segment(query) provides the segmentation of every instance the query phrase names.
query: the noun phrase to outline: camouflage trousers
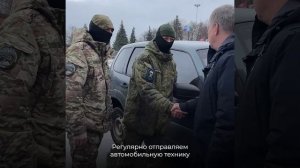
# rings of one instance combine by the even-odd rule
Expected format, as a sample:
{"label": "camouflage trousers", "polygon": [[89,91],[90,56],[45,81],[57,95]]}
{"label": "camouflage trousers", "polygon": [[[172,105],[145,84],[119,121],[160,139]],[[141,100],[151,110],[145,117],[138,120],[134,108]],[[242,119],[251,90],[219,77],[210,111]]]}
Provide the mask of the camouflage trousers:
{"label": "camouflage trousers", "polygon": [[[118,164],[113,168],[140,168],[142,167],[147,168],[151,168],[164,167],[163,164],[163,159],[161,158],[134,158],[127,157],[129,158],[118,158]],[[147,136],[139,135],[135,130],[125,129],[125,132],[124,145],[140,145],[143,143],[146,145],[161,145],[163,142],[163,135],[157,136]],[[152,153],[159,152],[161,151],[151,150],[137,150],[138,153]],[[135,152],[135,150],[130,151],[129,149],[127,152]]]}
{"label": "camouflage trousers", "polygon": [[18,131],[14,130],[9,131],[8,129],[4,130],[0,128],[0,168],[41,168],[65,168],[65,129],[55,133],[49,130],[47,133],[40,130],[33,129],[31,132],[32,127],[28,127],[27,130],[22,130]]}
{"label": "camouflage trousers", "polygon": [[30,122],[30,111],[27,104],[26,99],[15,97],[11,97],[5,96],[0,94],[0,168],[35,168],[37,159],[36,158],[36,146],[33,137],[32,130]]}
{"label": "camouflage trousers", "polygon": [[98,154],[98,149],[102,140],[103,136],[103,133],[95,132],[97,131],[92,131],[88,130],[87,133],[87,142],[86,144],[79,147],[75,146],[73,142],[73,138],[72,136],[68,134],[69,142],[70,142],[70,146],[72,161],[72,167],[75,168],[96,168],[96,162]]}
{"label": "camouflage trousers", "polygon": [[0,168],[35,168],[37,159],[36,158],[36,150],[31,131],[13,132],[8,131],[0,130]]}

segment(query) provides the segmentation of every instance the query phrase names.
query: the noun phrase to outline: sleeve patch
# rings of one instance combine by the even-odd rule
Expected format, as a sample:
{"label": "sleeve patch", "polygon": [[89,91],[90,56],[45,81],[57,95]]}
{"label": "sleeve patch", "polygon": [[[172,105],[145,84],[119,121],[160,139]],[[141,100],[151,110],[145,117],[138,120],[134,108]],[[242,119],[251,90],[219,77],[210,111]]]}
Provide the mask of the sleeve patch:
{"label": "sleeve patch", "polygon": [[76,71],[76,66],[72,63],[67,63],[66,66],[66,76],[72,76]]}
{"label": "sleeve patch", "polygon": [[155,78],[155,71],[153,69],[149,68],[147,68],[146,73],[144,77],[144,79],[148,82],[153,83]]}
{"label": "sleeve patch", "polygon": [[15,49],[11,47],[6,47],[4,48],[0,48],[0,69],[10,69],[16,64],[17,60],[17,54]]}

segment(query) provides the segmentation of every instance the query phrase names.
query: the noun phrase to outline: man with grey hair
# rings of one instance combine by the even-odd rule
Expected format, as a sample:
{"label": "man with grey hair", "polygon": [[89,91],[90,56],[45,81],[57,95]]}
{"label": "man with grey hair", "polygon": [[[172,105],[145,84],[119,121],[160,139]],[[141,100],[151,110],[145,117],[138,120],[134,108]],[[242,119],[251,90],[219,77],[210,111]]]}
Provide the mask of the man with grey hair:
{"label": "man with grey hair", "polygon": [[197,150],[193,154],[194,158],[192,162],[192,167],[227,167],[232,168],[234,161],[233,157],[234,139],[234,75],[235,71],[234,58],[234,36],[233,32],[234,22],[234,7],[230,5],[224,5],[215,9],[210,16],[208,31],[208,40],[210,43],[210,49],[215,51],[212,56],[208,56],[208,66],[203,70],[205,74],[205,82],[201,90],[201,94],[199,98],[180,104],[175,108],[172,109],[172,115],[184,111],[189,113],[195,113],[194,127],[195,141],[193,150]]}

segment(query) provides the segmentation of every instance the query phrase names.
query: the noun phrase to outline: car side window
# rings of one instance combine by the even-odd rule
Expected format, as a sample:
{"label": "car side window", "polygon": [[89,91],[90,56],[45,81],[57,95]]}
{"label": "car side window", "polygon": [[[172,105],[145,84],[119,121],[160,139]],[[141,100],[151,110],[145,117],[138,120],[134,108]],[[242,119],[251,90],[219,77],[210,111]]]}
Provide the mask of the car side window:
{"label": "car side window", "polygon": [[[191,57],[188,53],[181,51],[175,50],[171,50],[171,51],[173,54],[173,58],[176,64],[177,76],[177,83],[184,83],[193,84],[199,77],[193,61]],[[172,121],[184,127],[192,129],[193,127],[193,115],[189,115],[182,119],[178,119],[172,118]],[[182,100],[177,99],[178,102],[182,102]]]}
{"label": "car side window", "polygon": [[144,47],[137,47],[139,48],[135,48],[130,58],[130,60],[127,67],[127,76],[131,77],[132,75],[132,68],[133,64],[137,57],[141,55],[144,50]]}
{"label": "car side window", "polygon": [[173,54],[173,58],[176,64],[177,76],[177,83],[189,83],[189,84],[195,79],[198,77],[198,74],[195,68],[195,66],[189,54],[185,52],[176,50],[171,50],[171,51]]}
{"label": "car side window", "polygon": [[115,71],[119,73],[125,74],[125,66],[126,66],[132,50],[132,48],[123,48],[119,53],[114,64],[114,71]]}
{"label": "car side window", "polygon": [[208,65],[207,64],[207,59],[208,49],[199,49],[198,51],[197,49],[197,54],[198,54],[204,66]]}

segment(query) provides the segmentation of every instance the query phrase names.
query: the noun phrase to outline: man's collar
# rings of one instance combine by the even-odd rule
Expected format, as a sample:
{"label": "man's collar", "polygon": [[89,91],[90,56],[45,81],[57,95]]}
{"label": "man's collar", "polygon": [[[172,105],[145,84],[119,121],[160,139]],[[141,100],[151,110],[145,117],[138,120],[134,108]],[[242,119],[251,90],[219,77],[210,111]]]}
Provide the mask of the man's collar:
{"label": "man's collar", "polygon": [[231,34],[225,39],[221,45],[218,50],[220,50],[225,46],[230,43],[233,43],[234,42],[234,38],[235,36],[233,32],[232,34]]}
{"label": "man's collar", "polygon": [[288,13],[293,11],[294,10],[298,8],[300,8],[300,2],[295,0],[288,0],[286,4],[280,9],[276,15],[272,20],[272,21],[271,25],[275,24],[280,18]]}

